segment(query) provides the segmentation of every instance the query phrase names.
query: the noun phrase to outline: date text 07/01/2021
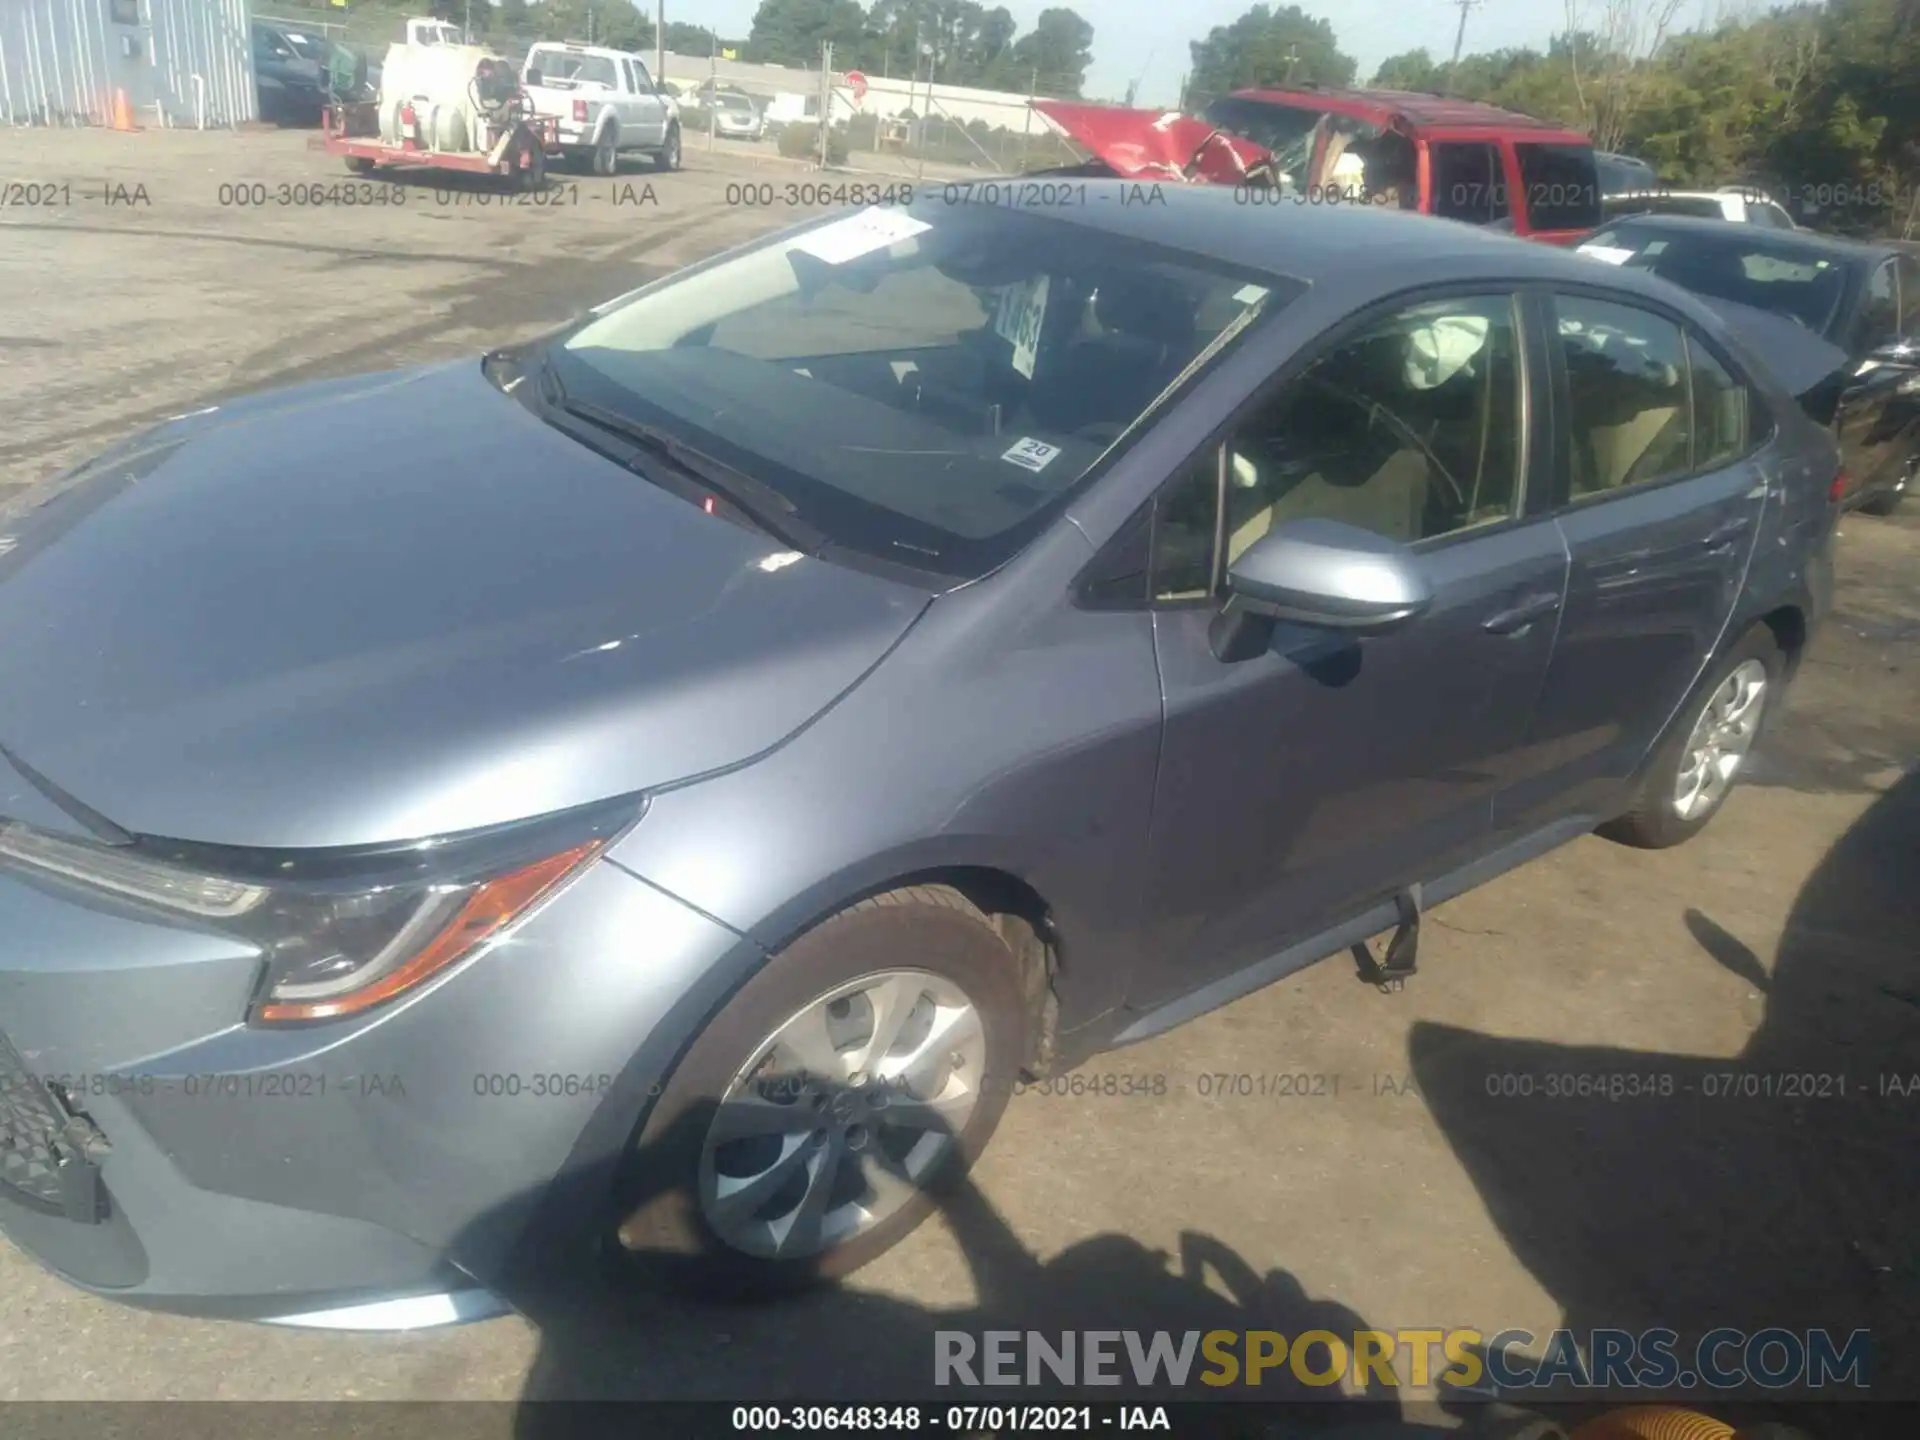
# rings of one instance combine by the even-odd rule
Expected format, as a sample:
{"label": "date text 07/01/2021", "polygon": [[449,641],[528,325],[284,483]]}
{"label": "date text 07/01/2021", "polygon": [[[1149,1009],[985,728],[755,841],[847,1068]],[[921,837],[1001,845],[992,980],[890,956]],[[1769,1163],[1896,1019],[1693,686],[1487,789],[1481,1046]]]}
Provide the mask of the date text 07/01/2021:
{"label": "date text 07/01/2021", "polygon": [[731,1413],[732,1429],[739,1432],[819,1433],[846,1432],[911,1433],[921,1431],[962,1435],[1018,1433],[1173,1430],[1167,1406],[1112,1403],[1100,1405],[798,1405],[734,1406]]}

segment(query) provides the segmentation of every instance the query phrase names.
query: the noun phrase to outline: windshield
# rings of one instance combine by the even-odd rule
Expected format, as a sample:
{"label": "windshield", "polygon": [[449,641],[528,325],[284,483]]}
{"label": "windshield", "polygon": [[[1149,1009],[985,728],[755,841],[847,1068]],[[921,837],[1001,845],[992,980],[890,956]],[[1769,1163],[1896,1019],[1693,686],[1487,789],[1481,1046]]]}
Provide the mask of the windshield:
{"label": "windshield", "polygon": [[1305,189],[1307,182],[1306,168],[1311,154],[1316,125],[1329,113],[1317,108],[1232,96],[1211,102],[1200,115],[1208,124],[1267,149],[1276,157],[1276,168],[1290,187]]}
{"label": "windshield", "polygon": [[671,434],[779,492],[806,525],[836,545],[951,577],[985,574],[1039,533],[1097,462],[1172,384],[1301,290],[1297,281],[1230,267],[1086,225],[1007,207],[946,207],[924,202],[910,209],[874,207],[787,234],[645,290],[590,320],[556,346],[554,371],[569,395]]}
{"label": "windshield", "polygon": [[1730,225],[1709,235],[1646,234],[1627,227],[1603,230],[1579,247],[1582,253],[1631,268],[1641,269],[1698,294],[1778,314],[1824,336],[1831,332],[1846,286],[1845,272],[1837,262],[1788,244],[1752,244],[1750,227]]}

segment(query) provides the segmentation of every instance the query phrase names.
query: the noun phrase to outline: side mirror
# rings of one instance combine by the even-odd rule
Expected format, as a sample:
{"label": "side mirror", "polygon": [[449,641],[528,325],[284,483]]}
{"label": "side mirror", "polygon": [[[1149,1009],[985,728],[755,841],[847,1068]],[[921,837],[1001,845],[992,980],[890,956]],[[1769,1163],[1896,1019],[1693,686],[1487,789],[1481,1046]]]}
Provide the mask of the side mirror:
{"label": "side mirror", "polygon": [[530,88],[542,85],[542,72],[537,68],[529,68],[524,74],[524,85]]}
{"label": "side mirror", "polygon": [[1274,622],[1286,621],[1354,636],[1385,633],[1410,621],[1429,608],[1434,594],[1416,558],[1404,545],[1343,522],[1325,519],[1304,519],[1284,524],[1256,541],[1231,567],[1226,580],[1230,598],[1213,628],[1213,649],[1221,660],[1246,658],[1249,645],[1265,649]]}

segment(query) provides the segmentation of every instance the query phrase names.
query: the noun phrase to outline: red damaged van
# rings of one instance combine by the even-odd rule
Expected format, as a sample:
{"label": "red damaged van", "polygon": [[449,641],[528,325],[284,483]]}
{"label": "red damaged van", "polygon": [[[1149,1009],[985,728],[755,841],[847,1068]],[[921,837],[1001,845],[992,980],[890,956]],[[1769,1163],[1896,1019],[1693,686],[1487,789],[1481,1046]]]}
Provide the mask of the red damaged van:
{"label": "red damaged van", "polygon": [[1601,224],[1601,189],[1593,148],[1587,136],[1489,105],[1406,91],[1295,88],[1243,90],[1217,100],[1196,116],[1049,100],[1036,100],[1033,107],[1095,158],[1090,168],[1129,179],[1278,187],[1303,203],[1375,203],[1502,229],[1537,240],[1571,245]]}

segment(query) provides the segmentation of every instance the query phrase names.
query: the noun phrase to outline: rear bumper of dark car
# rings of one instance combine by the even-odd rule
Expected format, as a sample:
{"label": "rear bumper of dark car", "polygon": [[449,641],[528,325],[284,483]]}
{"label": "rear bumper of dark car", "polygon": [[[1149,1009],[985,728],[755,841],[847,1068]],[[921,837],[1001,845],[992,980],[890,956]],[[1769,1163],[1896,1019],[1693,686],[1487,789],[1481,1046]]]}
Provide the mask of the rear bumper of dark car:
{"label": "rear bumper of dark car", "polygon": [[259,959],[237,941],[104,909],[42,881],[0,872],[0,1142],[0,1228],[21,1248],[74,1285],[134,1304],[197,1313],[378,1329],[454,1321],[497,1311],[488,1293],[510,1270],[553,1183],[578,1162],[582,1134],[630,1129],[650,1083],[636,1057],[675,1048],[660,1032],[687,990],[740,944],[730,932],[608,863],[595,867],[488,950],[428,990],[368,1020],[275,1032],[243,1022]]}

